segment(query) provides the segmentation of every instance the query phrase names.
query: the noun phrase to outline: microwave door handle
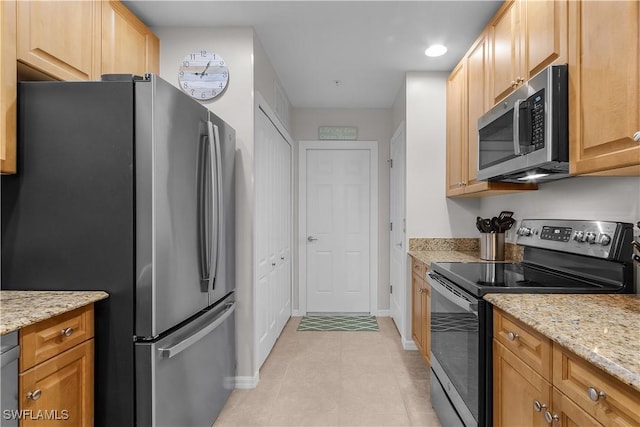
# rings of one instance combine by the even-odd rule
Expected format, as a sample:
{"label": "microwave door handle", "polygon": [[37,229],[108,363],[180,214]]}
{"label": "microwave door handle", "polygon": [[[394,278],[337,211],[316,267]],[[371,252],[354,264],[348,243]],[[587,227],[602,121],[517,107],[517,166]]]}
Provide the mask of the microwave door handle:
{"label": "microwave door handle", "polygon": [[518,156],[522,155],[519,138],[520,132],[520,105],[523,100],[517,99],[514,104],[513,108],[514,112],[513,117],[513,137],[514,155]]}

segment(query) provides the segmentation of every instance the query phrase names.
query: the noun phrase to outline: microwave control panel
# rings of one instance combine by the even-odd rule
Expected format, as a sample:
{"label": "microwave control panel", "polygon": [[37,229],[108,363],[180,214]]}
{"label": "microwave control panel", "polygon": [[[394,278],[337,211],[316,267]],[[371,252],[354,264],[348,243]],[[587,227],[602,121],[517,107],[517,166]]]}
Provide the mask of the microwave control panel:
{"label": "microwave control panel", "polygon": [[545,104],[544,88],[529,98],[531,121],[531,145],[534,146],[535,151],[544,147],[544,138],[545,126],[544,119],[545,109],[544,102]]}

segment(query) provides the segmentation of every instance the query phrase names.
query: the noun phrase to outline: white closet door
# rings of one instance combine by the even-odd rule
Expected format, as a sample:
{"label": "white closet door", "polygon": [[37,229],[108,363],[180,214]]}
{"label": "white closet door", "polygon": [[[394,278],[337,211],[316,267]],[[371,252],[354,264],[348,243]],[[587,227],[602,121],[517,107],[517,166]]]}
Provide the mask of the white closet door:
{"label": "white closet door", "polygon": [[258,358],[258,366],[262,365],[291,314],[291,247],[292,231],[291,146],[262,109],[257,109],[255,126],[256,214],[256,295],[255,299]]}

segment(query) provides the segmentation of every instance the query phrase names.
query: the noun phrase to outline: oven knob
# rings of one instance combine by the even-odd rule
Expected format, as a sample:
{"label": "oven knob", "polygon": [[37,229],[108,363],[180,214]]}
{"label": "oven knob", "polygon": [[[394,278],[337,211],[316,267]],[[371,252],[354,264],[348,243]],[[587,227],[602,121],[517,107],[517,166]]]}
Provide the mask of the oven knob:
{"label": "oven knob", "polygon": [[600,238],[600,243],[602,246],[606,246],[607,245],[611,242],[611,238],[610,236],[606,234],[602,234]]}
{"label": "oven knob", "polygon": [[595,243],[596,238],[596,234],[591,232],[587,232],[585,236],[584,241],[591,244]]}
{"label": "oven knob", "polygon": [[584,232],[582,231],[577,231],[574,236],[574,240],[580,242],[582,242],[584,239]]}
{"label": "oven knob", "polygon": [[518,234],[522,236],[530,236],[532,233],[531,229],[527,227],[522,227],[518,230]]}

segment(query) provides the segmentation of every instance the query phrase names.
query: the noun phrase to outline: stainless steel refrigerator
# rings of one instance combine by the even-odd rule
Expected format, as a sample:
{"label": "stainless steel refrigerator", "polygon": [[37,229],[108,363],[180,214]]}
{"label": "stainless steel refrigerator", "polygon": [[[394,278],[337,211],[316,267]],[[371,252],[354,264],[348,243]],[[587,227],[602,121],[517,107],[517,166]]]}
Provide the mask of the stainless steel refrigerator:
{"label": "stainless steel refrigerator", "polygon": [[234,184],[235,131],[203,106],[157,76],[108,75],[96,82],[29,82],[18,85],[18,175],[1,177],[2,289],[65,290],[105,290],[111,297],[96,304],[95,369],[95,425],[100,426],[211,426],[234,387],[236,362],[235,345],[235,207]]}

